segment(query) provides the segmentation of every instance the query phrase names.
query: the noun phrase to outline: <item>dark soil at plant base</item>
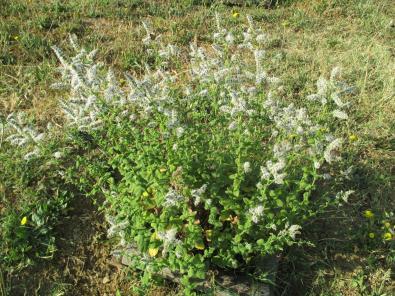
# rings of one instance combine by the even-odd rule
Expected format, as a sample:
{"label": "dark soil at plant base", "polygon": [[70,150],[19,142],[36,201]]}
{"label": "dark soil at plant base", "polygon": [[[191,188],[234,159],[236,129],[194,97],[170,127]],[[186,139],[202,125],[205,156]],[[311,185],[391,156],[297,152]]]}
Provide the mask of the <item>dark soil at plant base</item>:
{"label": "dark soil at plant base", "polygon": [[110,254],[110,245],[106,238],[106,232],[104,218],[89,198],[81,198],[74,201],[68,216],[63,219],[63,223],[56,228],[57,251],[52,259],[40,262],[34,266],[27,269],[10,279],[11,295],[108,295],[115,295],[118,290],[123,295],[131,295],[130,288],[132,283],[126,269],[123,269],[121,265],[113,261]]}

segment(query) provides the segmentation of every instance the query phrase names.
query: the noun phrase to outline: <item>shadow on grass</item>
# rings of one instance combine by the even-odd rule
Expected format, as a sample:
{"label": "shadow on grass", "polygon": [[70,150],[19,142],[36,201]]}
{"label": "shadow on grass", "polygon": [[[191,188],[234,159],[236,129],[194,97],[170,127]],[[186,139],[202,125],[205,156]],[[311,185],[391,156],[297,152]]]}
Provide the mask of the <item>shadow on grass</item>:
{"label": "shadow on grass", "polygon": [[[291,248],[285,252],[281,262],[277,280],[277,295],[382,295],[385,291],[391,295],[395,290],[395,280],[386,278],[374,279],[377,270],[392,270],[395,265],[395,241],[383,241],[383,234],[386,231],[382,221],[389,221],[394,229],[395,216],[391,216],[391,212],[395,207],[395,201],[392,197],[395,189],[393,180],[395,165],[393,156],[395,150],[390,141],[385,150],[380,151],[380,155],[375,159],[371,155],[369,161],[360,160],[355,166],[354,171],[349,178],[347,187],[356,190],[347,203],[337,208],[333,208],[304,228],[303,238],[310,241],[315,242],[315,246],[308,246],[300,248]],[[369,209],[375,216],[371,218],[364,217],[364,211]],[[374,233],[374,238],[369,237],[370,233]],[[377,284],[377,280],[382,282]]]}

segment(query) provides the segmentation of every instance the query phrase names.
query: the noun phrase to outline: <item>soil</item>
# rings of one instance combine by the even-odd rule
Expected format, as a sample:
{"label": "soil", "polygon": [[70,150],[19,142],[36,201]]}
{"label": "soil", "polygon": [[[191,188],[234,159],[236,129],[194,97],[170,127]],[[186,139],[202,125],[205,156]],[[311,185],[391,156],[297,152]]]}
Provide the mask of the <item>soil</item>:
{"label": "soil", "polygon": [[41,262],[35,266],[29,268],[11,279],[11,295],[116,295],[117,291],[124,295],[131,295],[132,273],[113,260],[110,254],[110,246],[106,238],[105,222],[102,215],[89,198],[83,198],[74,201],[68,216],[63,219],[63,223],[57,227],[57,251],[51,260]]}

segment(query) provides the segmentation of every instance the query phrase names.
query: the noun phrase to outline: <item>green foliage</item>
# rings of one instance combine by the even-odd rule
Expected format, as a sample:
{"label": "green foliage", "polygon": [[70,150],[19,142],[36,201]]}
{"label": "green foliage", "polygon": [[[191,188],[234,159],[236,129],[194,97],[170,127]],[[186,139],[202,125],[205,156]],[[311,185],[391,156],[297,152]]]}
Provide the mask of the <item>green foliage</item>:
{"label": "green foliage", "polygon": [[133,267],[144,271],[143,284],[147,285],[152,277],[166,267],[180,276],[186,293],[191,293],[196,287],[196,279],[204,279],[209,269],[233,269],[254,273],[258,259],[277,254],[286,247],[304,242],[297,238],[303,225],[330,205],[342,200],[346,201],[351,191],[334,193],[338,184],[342,140],[333,136],[339,133],[340,119],[345,120],[348,116],[343,110],[348,104],[341,100],[354,90],[338,79],[341,71],[337,68],[333,69],[329,80],[321,76],[317,83],[318,93],[309,96],[310,105],[302,109],[283,102],[280,79],[270,75],[263,69],[264,51],[260,48],[271,43],[261,29],[254,28],[253,21],[249,18],[249,30],[243,34],[244,39],[221,27],[221,21],[217,15],[217,30],[214,34],[214,55],[207,54],[203,48],[191,47],[189,66],[190,77],[177,72],[173,77],[171,70],[177,63],[178,49],[172,45],[164,45],[145,22],[146,36],[143,40],[149,55],[154,55],[156,71],[148,68],[142,80],[126,75],[129,91],[121,88],[111,70],[104,76],[93,60],[94,53],[81,50],[72,36],[71,45],[80,51],[76,58],[67,59],[59,48],[53,47],[63,67],[63,77],[72,79],[58,87],[72,87],[74,97],[63,105],[67,121],[65,127],[72,128],[71,138],[87,153],[80,153],[67,176],[83,191],[93,194],[100,192],[105,196],[104,208],[110,224],[109,236],[118,236],[122,247],[133,246],[142,256],[130,257]]}
{"label": "green foliage", "polygon": [[54,228],[65,213],[68,202],[73,195],[73,187],[66,185],[61,174],[64,163],[59,159],[54,158],[53,154],[58,144],[54,141],[46,142],[48,146],[43,148],[43,156],[26,161],[23,156],[26,152],[21,149],[14,149],[7,142],[2,143],[0,151],[0,168],[2,173],[0,177],[1,210],[0,231],[0,242],[1,258],[0,265],[11,269],[16,270],[32,263],[39,258],[46,259],[52,257],[56,248],[55,243]]}

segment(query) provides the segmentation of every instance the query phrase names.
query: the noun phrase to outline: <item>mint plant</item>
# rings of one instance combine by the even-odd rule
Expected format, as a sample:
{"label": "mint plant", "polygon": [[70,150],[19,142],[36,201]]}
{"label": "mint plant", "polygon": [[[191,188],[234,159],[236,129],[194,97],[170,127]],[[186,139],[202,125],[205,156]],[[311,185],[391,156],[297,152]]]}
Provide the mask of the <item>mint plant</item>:
{"label": "mint plant", "polygon": [[[348,118],[346,96],[354,91],[340,80],[340,68],[334,68],[329,79],[322,77],[317,81],[317,92],[307,97],[310,103],[304,107],[286,103],[281,79],[268,70],[270,61],[266,47],[271,37],[254,25],[252,18],[248,17],[248,28],[240,34],[224,29],[217,14],[216,27],[211,47],[200,47],[194,43],[190,46],[189,59],[182,71],[175,68],[181,51],[172,45],[163,45],[159,36],[155,36],[148,24],[143,24],[148,35],[143,39],[148,53],[157,56],[157,67],[153,69],[146,66],[146,72],[140,77],[124,74],[128,87],[121,87],[112,70],[107,70],[93,59],[96,51],[89,52],[78,46],[75,39],[71,37],[71,44],[78,54],[70,59],[57,47],[53,48],[61,63],[62,81],[53,87],[70,90],[70,97],[61,103],[65,124],[63,128],[75,144],[82,137],[92,144],[85,147],[89,153],[80,155],[72,170],[68,174],[76,184],[95,193],[99,191],[106,197],[103,207],[109,223],[108,236],[117,237],[120,248],[135,248],[140,254],[130,258],[134,267],[144,271],[146,281],[165,267],[179,275],[186,292],[192,294],[196,284],[194,279],[205,279],[208,270],[217,268],[253,271],[257,258],[278,254],[287,246],[303,243],[299,238],[304,224],[331,204],[346,199],[353,191],[335,193],[343,142],[338,127]],[[15,145],[24,141],[12,134],[7,139]],[[28,133],[35,146],[41,137],[36,133]],[[12,127],[14,122],[9,120],[8,126]],[[40,154],[35,150],[33,157]],[[81,171],[86,177],[80,178]]]}

